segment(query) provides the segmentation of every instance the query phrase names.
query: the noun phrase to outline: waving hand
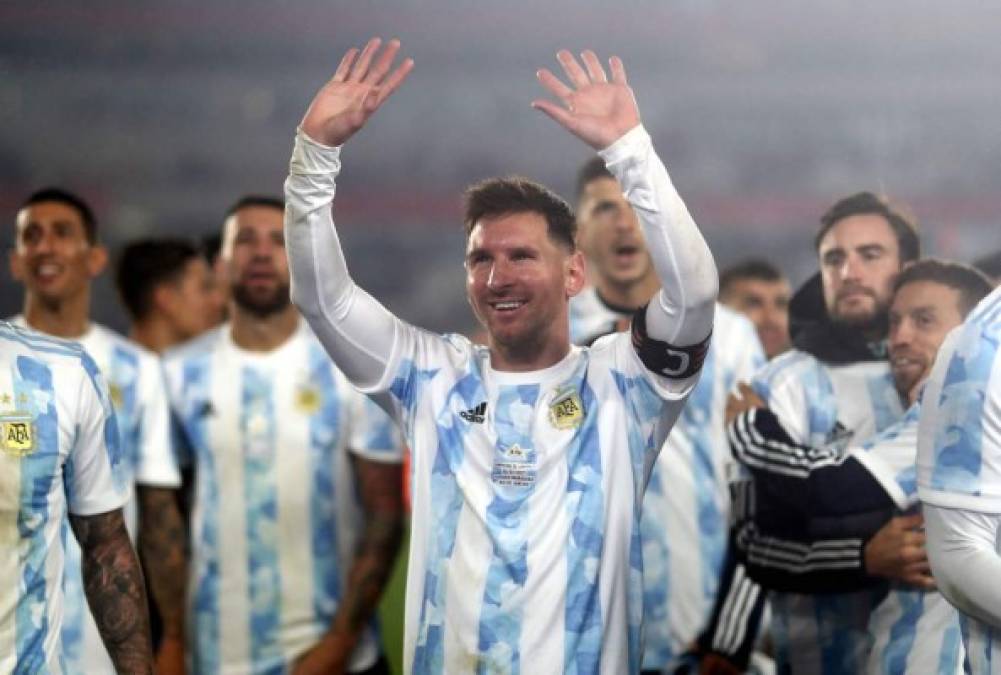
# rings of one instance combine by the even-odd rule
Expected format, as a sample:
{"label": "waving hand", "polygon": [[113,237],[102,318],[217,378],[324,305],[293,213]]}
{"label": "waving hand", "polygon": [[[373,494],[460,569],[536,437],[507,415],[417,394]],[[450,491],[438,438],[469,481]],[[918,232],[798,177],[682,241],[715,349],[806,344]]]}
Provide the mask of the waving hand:
{"label": "waving hand", "polygon": [[572,86],[568,86],[547,69],[540,69],[537,74],[542,85],[561,101],[562,105],[543,99],[533,101],[532,106],[543,111],[576,136],[597,150],[604,149],[640,123],[639,110],[632,91],[628,85],[623,64],[619,58],[613,56],[609,61],[611,77],[609,81],[601,63],[593,51],[587,50],[582,53],[583,67],[569,51],[561,50],[556,56]]}
{"label": "waving hand", "polygon": [[380,53],[381,39],[372,37],[360,53],[356,48],[350,49],[342,59],[332,79],[321,88],[312,101],[301,123],[302,130],[312,139],[326,145],[335,146],[341,145],[365,125],[368,119],[402,83],[412,69],[414,60],[408,58],[391,71],[394,59],[401,45],[398,40],[390,40]]}

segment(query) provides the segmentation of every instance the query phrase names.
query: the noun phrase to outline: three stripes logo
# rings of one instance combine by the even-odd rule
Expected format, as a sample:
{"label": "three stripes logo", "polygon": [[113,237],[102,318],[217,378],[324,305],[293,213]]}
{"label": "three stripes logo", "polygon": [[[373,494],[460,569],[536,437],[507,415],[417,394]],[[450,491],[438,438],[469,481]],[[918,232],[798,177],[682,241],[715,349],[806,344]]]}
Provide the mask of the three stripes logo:
{"label": "three stripes logo", "polygon": [[472,423],[483,424],[485,421],[485,414],[487,406],[487,402],[483,402],[473,408],[459,412],[460,417],[468,422]]}

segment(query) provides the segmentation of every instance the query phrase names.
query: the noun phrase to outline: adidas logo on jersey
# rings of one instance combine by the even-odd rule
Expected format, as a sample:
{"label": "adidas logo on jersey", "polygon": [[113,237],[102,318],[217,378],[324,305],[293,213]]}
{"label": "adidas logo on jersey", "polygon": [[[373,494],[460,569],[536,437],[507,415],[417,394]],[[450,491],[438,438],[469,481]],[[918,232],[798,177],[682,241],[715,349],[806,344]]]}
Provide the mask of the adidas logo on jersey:
{"label": "adidas logo on jersey", "polygon": [[487,404],[485,401],[475,407],[468,410],[462,411],[459,414],[461,418],[469,422],[474,423],[483,424],[485,420],[485,415]]}

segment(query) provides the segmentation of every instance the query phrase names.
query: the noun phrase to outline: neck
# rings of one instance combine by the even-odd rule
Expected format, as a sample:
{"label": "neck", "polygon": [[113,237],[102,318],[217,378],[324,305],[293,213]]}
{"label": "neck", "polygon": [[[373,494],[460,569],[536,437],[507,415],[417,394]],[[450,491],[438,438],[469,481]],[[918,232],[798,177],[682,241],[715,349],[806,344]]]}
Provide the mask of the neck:
{"label": "neck", "polygon": [[624,283],[616,283],[605,280],[601,280],[596,286],[597,292],[601,299],[608,304],[630,310],[635,310],[649,302],[660,288],[660,282],[657,276],[651,273],[644,276],[641,280]]}
{"label": "neck", "polygon": [[87,330],[89,323],[89,288],[85,288],[77,295],[51,302],[30,293],[25,295],[24,314],[25,322],[33,329],[53,336],[72,339],[81,337]]}
{"label": "neck", "polygon": [[236,345],[245,350],[266,352],[275,349],[289,339],[298,328],[299,316],[294,306],[290,304],[284,309],[264,317],[249,312],[232,302],[230,308],[232,338]]}
{"label": "neck", "polygon": [[555,339],[559,336],[551,336],[516,345],[503,345],[493,338],[489,338],[489,346],[491,365],[496,371],[525,372],[545,369],[560,362],[570,351],[569,330],[563,333],[562,339]]}
{"label": "neck", "polygon": [[171,347],[185,341],[186,336],[181,335],[160,317],[152,316],[147,319],[136,321],[130,330],[129,338],[153,352],[158,354],[162,353]]}

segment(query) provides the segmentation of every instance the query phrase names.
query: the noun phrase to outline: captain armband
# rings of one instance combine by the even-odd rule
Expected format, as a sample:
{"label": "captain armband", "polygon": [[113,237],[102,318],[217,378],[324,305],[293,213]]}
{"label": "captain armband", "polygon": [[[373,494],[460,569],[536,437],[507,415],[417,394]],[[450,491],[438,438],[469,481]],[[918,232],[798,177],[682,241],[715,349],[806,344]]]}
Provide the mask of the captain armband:
{"label": "captain armband", "polygon": [[633,347],[646,368],[655,373],[673,379],[686,379],[695,375],[701,370],[711,342],[711,334],[699,343],[688,346],[677,346],[649,337],[646,327],[646,304],[637,310],[633,318],[631,334]]}

